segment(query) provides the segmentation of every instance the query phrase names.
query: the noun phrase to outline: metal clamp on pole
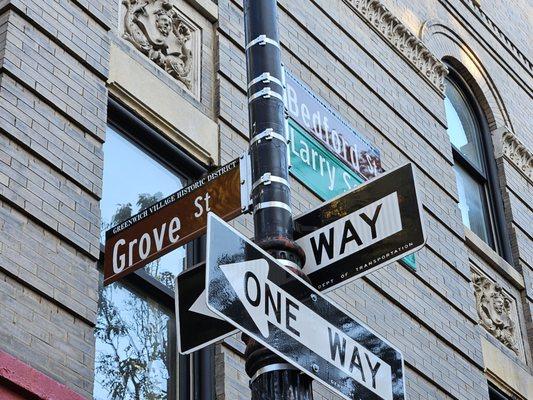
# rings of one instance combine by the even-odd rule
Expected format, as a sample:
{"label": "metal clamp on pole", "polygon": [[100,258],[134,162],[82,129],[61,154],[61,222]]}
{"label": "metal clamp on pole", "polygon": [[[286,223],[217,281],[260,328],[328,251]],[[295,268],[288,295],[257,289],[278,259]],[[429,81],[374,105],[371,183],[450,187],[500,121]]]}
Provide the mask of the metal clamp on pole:
{"label": "metal clamp on pole", "polygon": [[269,372],[280,370],[299,370],[291,364],[287,363],[277,363],[275,364],[271,364],[257,370],[257,372],[251,377],[250,382],[251,383],[260,375]]}
{"label": "metal clamp on pole", "polygon": [[251,103],[258,98],[263,97],[263,98],[267,98],[274,97],[282,101],[283,101],[283,96],[270,88],[271,87],[264,87],[264,88],[257,92],[249,96],[249,103]]}
{"label": "metal clamp on pole", "polygon": [[258,83],[262,83],[267,84],[271,82],[275,83],[281,87],[283,87],[283,85],[282,81],[277,78],[273,76],[268,72],[265,72],[260,75],[252,80],[248,85],[248,89],[249,89],[254,85]]}
{"label": "metal clamp on pole", "polygon": [[282,202],[278,201],[266,201],[268,202],[263,202],[255,205],[254,208],[254,214],[258,211],[262,209],[273,208],[280,208],[285,210],[292,214],[292,210],[290,206]]}
{"label": "metal clamp on pole", "polygon": [[290,187],[289,183],[286,179],[276,176],[274,176],[270,173],[264,173],[258,181],[254,182],[252,186],[252,190],[255,190],[255,188],[262,184],[264,185],[268,185],[274,182],[282,184],[288,187]]}
{"label": "metal clamp on pole", "polygon": [[280,49],[280,46],[278,42],[268,37],[264,34],[262,34],[257,37],[249,42],[246,47],[245,49],[246,51],[251,47],[257,44],[261,46],[265,46],[266,44],[270,44]]}
{"label": "metal clamp on pole", "polygon": [[278,263],[288,267],[290,267],[295,270],[301,270],[302,268],[302,267],[295,263],[291,261],[290,260],[277,258],[276,260]]}
{"label": "metal clamp on pole", "polygon": [[286,143],[287,140],[285,136],[281,134],[277,133],[271,128],[268,128],[263,131],[255,136],[250,140],[250,146],[254,144],[254,143],[263,139],[268,140],[270,140],[274,138]]}

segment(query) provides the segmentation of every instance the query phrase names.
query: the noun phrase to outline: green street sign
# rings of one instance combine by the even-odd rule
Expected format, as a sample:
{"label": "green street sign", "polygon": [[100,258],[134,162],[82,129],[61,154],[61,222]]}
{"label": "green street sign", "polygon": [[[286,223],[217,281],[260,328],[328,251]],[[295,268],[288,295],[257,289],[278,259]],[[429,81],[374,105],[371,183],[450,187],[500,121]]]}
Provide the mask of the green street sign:
{"label": "green street sign", "polygon": [[363,182],[362,178],[336,157],[316,140],[308,134],[295,122],[289,119],[290,150],[291,164],[291,174],[316,194],[323,200],[328,200],[353,188]]}
{"label": "green street sign", "polygon": [[[293,120],[289,118],[288,129],[290,139],[289,150],[291,162],[291,166],[290,173],[299,181],[308,188],[320,198],[325,201],[329,200],[356,187],[365,180],[361,177],[310,135]],[[411,268],[416,269],[415,259],[415,255],[411,254],[400,261]]]}

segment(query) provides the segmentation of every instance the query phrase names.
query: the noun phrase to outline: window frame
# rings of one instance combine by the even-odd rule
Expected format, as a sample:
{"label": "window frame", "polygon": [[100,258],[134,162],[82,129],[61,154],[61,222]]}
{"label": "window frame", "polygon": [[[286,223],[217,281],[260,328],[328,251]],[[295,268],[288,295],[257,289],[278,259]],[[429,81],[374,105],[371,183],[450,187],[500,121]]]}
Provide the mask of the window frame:
{"label": "window frame", "polygon": [[494,250],[509,263],[512,264],[512,255],[503,204],[503,198],[498,179],[498,170],[494,153],[490,150],[494,148],[487,118],[469,85],[459,72],[455,69],[451,65],[447,64],[449,71],[447,78],[453,84],[457,87],[472,112],[479,129],[479,140],[482,162],[485,168],[486,172],[482,171],[463,155],[460,150],[451,143],[454,164],[458,163],[460,167],[466,170],[472,178],[483,186],[484,198],[488,216],[488,229],[493,244],[487,243]]}
{"label": "window frame", "polygon": [[510,397],[506,394],[504,392],[491,382],[489,382],[488,386],[489,396],[491,400],[512,400],[516,398],[514,396]]}
{"label": "window frame", "polygon": [[[146,123],[117,100],[110,96],[108,100],[108,117],[107,124],[149,156],[183,178],[185,185],[205,174],[210,169],[205,165],[196,161],[188,154]],[[177,366],[177,393],[173,393],[176,400],[181,399],[196,400],[215,397],[215,385],[214,346],[209,346],[190,355],[186,356],[177,353],[177,340],[170,340],[171,359],[176,373]],[[140,269],[121,278],[128,285],[132,286],[169,310],[175,321],[175,292],[142,269]],[[190,268],[205,258],[205,238],[201,237],[186,245],[186,269]],[[105,248],[101,242],[100,251],[99,270],[103,271]],[[134,136],[129,132],[136,132]]]}

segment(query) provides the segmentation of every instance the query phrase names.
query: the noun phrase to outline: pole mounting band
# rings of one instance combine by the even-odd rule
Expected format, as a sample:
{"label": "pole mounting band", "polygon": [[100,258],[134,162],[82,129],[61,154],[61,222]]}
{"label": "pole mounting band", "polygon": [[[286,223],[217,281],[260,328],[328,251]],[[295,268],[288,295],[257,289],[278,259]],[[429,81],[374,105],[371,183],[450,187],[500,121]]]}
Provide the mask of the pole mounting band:
{"label": "pole mounting band", "polygon": [[259,141],[263,139],[268,140],[270,140],[274,138],[279,140],[285,143],[287,143],[287,139],[284,135],[277,133],[271,128],[268,128],[263,131],[252,138],[250,142],[250,146],[251,146],[257,141]]}
{"label": "pole mounting band", "polygon": [[261,375],[265,373],[277,371],[282,370],[299,370],[291,364],[287,363],[278,363],[274,364],[268,365],[257,370],[257,372],[251,377],[250,382],[251,383]]}
{"label": "pole mounting band", "polygon": [[246,51],[251,47],[257,44],[261,46],[265,46],[266,44],[270,44],[280,49],[280,46],[278,42],[268,37],[264,34],[262,34],[257,37],[251,41],[246,45],[245,51]]}
{"label": "pole mounting band", "polygon": [[280,201],[269,201],[265,202],[259,203],[254,206],[254,213],[262,209],[271,208],[279,208],[284,209],[290,213],[292,214],[292,211],[290,206]]}
{"label": "pole mounting band", "polygon": [[289,182],[285,179],[281,177],[275,176],[269,172],[264,174],[260,177],[260,179],[253,183],[252,188],[252,190],[256,190],[254,189],[262,184],[267,185],[268,185],[274,182],[282,184],[288,187],[290,187]]}
{"label": "pole mounting band", "polygon": [[260,82],[267,84],[270,82],[272,82],[280,86],[281,87],[283,87],[283,83],[277,78],[273,76],[268,72],[263,72],[263,73],[252,80],[248,85],[248,89],[249,89],[254,85]]}
{"label": "pole mounting band", "polygon": [[282,101],[283,101],[283,96],[270,88],[272,87],[267,86],[257,92],[256,92],[249,96],[248,102],[251,103],[258,98],[263,97],[263,98],[267,98],[274,97]]}
{"label": "pole mounting band", "polygon": [[289,260],[285,259],[281,259],[277,258],[276,261],[281,264],[288,267],[292,267],[293,269],[300,270],[302,269],[302,267],[295,263]]}

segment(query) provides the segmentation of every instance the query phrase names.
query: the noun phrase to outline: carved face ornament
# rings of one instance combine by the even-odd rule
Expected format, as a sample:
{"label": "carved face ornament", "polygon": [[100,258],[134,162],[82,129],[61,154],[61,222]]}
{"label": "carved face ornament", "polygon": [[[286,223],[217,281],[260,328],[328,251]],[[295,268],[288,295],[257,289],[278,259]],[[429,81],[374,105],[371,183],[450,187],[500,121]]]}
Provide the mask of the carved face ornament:
{"label": "carved face ornament", "polygon": [[504,301],[503,295],[497,288],[492,290],[492,293],[489,292],[485,297],[484,306],[484,310],[488,315],[490,320],[494,325],[499,326],[504,325],[504,321],[507,319],[504,313],[505,310],[504,307],[505,302]]}
{"label": "carved face ornament", "polygon": [[495,310],[497,314],[502,315],[504,310],[504,301],[502,297],[496,293],[495,293],[493,297],[493,301],[494,309]]}
{"label": "carved face ornament", "polygon": [[477,309],[481,325],[495,336],[499,340],[513,351],[518,352],[518,348],[516,344],[515,329],[515,324],[511,317],[511,300],[504,292],[502,287],[483,276],[474,273],[473,276],[476,298]]}
{"label": "carved face ornament", "polygon": [[190,43],[193,37],[193,32],[181,18],[171,2],[167,0],[122,0],[125,6],[124,27],[123,37],[131,43],[151,60],[183,84],[192,91],[193,52],[190,47]]}
{"label": "carved face ornament", "polygon": [[163,36],[167,37],[170,33],[172,25],[172,21],[171,17],[164,13],[163,13],[156,15],[156,27]]}

